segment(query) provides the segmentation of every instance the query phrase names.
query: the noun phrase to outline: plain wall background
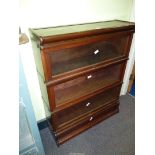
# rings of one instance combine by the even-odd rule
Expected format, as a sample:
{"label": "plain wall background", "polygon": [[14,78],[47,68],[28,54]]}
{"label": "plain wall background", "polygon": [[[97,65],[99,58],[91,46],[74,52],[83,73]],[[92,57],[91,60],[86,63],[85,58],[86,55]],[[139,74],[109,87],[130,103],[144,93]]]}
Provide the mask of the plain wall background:
{"label": "plain wall background", "polygon": [[[64,25],[80,23],[84,23],[98,21],[103,21],[115,19],[125,20],[130,21],[134,21],[134,0],[75,0],[77,1],[69,0],[39,0],[20,0],[20,24],[21,30],[29,36],[28,28],[46,27],[60,25]],[[44,106],[41,96],[39,84],[35,65],[32,48],[31,47],[31,42],[20,47],[22,50],[21,55],[25,72],[25,74],[34,110],[37,121],[44,120],[46,116]],[[131,72],[133,66],[134,58],[134,41],[133,43],[129,58],[130,58],[128,62],[124,79],[124,84],[123,84],[121,93],[123,96],[126,92],[128,85],[129,76]]]}

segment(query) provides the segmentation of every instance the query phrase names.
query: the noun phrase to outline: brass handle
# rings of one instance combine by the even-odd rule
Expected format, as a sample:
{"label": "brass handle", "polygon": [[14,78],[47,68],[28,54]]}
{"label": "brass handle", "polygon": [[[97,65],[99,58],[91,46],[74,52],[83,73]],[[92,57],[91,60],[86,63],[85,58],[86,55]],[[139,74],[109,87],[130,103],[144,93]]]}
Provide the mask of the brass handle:
{"label": "brass handle", "polygon": [[90,119],[90,122],[93,118],[94,117],[90,117],[89,121]]}
{"label": "brass handle", "polygon": [[94,53],[95,55],[100,52],[97,48],[96,52],[95,50]]}
{"label": "brass handle", "polygon": [[85,105],[88,107],[91,103],[89,102]]}
{"label": "brass handle", "polygon": [[88,79],[92,78],[92,75],[88,75],[87,78]]}

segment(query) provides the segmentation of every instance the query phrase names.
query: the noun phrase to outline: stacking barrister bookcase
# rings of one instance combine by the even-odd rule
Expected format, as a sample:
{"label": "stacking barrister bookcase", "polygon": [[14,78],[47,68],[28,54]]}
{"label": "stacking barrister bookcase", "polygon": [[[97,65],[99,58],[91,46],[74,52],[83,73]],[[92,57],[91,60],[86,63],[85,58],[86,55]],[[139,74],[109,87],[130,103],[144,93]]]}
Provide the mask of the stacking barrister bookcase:
{"label": "stacking barrister bookcase", "polygon": [[134,23],[116,20],[111,21],[90,23],[64,26],[30,29],[30,32],[36,65],[43,101],[49,105],[51,113],[50,121],[57,144],[61,144],[89,128],[119,112],[119,99],[120,91],[128,57],[135,27]]}

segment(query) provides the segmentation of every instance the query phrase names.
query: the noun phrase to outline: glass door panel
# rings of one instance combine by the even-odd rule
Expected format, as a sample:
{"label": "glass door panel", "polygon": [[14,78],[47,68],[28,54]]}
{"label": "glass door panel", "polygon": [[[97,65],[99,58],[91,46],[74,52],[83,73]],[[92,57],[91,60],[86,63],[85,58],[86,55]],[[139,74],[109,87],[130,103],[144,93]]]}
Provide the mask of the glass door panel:
{"label": "glass door panel", "polygon": [[118,82],[120,81],[120,72],[122,65],[123,64],[117,64],[119,65],[112,66],[95,72],[85,75],[82,76],[72,80],[68,81],[64,83],[59,84],[55,86],[54,85],[55,99],[56,106],[61,104],[69,102],[77,99],[81,97],[82,96],[86,95],[100,89]]}
{"label": "glass door panel", "polygon": [[127,38],[129,37],[123,37],[125,38],[115,39],[110,39],[94,43],[76,47],[72,48],[67,48],[62,50],[49,52],[50,58],[52,63],[51,64],[50,69],[51,67],[52,76],[60,74],[67,72],[84,67],[85,67],[99,63],[112,59],[125,55],[125,46],[128,39]]}

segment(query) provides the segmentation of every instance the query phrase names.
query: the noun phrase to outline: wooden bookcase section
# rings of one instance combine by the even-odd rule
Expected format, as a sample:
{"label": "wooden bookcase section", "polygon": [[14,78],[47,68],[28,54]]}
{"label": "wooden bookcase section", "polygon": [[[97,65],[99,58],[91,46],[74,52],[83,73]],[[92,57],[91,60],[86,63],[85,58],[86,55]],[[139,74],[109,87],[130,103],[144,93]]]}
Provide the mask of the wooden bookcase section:
{"label": "wooden bookcase section", "polygon": [[34,28],[30,29],[31,40],[38,74],[42,79],[40,81],[42,96],[45,101],[49,103],[51,114],[50,122],[57,144],[59,145],[89,128],[107,118],[119,112],[119,96],[127,60],[129,53],[135,27],[135,23],[117,20],[113,20],[111,21],[90,23],[43,28]]}

